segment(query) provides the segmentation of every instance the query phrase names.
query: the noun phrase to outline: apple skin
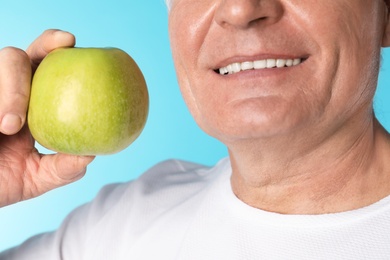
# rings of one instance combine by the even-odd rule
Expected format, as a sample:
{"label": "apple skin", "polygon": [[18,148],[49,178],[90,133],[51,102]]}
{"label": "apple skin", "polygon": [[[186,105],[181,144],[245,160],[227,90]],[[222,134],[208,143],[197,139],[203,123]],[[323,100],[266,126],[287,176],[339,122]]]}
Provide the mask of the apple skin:
{"label": "apple skin", "polygon": [[116,153],[126,148],[139,136],[145,125],[148,113],[149,99],[146,83],[141,71],[133,59],[125,52],[116,48],[61,48],[53,51],[46,56],[37,69],[33,78],[28,113],[28,125],[34,139],[43,146],[51,150],[58,152],[77,155],[100,155]]}

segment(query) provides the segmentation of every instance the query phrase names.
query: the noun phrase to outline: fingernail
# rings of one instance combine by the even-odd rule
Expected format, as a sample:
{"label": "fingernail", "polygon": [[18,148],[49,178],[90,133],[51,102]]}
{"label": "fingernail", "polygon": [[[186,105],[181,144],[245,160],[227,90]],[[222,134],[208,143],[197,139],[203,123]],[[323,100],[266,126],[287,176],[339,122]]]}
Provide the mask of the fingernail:
{"label": "fingernail", "polygon": [[1,122],[1,132],[5,134],[14,134],[20,130],[22,122],[21,118],[17,115],[13,114],[6,114],[3,118]]}

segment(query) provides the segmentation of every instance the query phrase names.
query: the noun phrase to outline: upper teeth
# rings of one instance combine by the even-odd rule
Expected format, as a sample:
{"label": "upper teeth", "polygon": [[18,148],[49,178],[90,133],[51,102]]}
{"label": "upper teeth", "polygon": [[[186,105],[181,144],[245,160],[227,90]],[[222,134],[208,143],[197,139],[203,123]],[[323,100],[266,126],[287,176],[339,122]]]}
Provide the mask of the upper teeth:
{"label": "upper teeth", "polygon": [[219,72],[221,75],[230,74],[236,73],[242,71],[254,69],[278,68],[281,68],[286,66],[289,67],[297,65],[301,63],[303,59],[296,58],[298,59],[268,59],[253,61],[248,61],[240,63],[233,63],[225,67],[219,69]]}

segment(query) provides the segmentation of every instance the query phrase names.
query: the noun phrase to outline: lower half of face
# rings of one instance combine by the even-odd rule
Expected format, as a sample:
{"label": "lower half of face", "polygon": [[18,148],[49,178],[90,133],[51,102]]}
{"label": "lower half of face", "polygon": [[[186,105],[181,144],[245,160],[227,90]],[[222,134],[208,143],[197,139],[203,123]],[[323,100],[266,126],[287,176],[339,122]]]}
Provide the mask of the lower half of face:
{"label": "lower half of face", "polygon": [[295,66],[258,71],[253,70],[229,75],[221,75],[213,71],[206,71],[193,77],[185,73],[179,73],[179,79],[183,95],[189,108],[198,124],[204,131],[225,143],[233,142],[237,140],[267,138],[286,136],[297,133],[304,133],[318,135],[318,131],[331,132],[349,119],[357,115],[361,110],[370,110],[376,83],[378,59],[371,59],[372,63],[363,66],[359,60],[349,60],[349,62],[340,62],[341,57],[334,53],[332,55],[326,54],[320,59],[308,59]]}
{"label": "lower half of face", "polygon": [[[361,0],[353,2],[346,0],[320,3],[322,8],[312,1],[300,1],[274,0],[285,10],[273,24],[250,23],[253,27],[235,27],[231,24],[217,24],[213,15],[217,12],[218,4],[212,5],[205,1],[205,6],[216,10],[199,12],[199,22],[184,10],[179,13],[179,3],[171,16],[171,37],[176,68],[182,93],[197,123],[208,133],[226,143],[242,139],[267,138],[298,133],[319,135],[318,130],[327,134],[354,117],[358,118],[360,113],[367,114],[364,110],[369,111],[375,90],[378,71],[380,44],[380,18],[371,19],[372,14],[380,10],[368,2]],[[219,74],[219,64],[228,65],[223,60],[233,63],[237,60],[243,61],[242,55],[233,56],[237,53],[254,53],[246,56],[252,62],[265,53],[271,63],[284,58],[285,66],[271,66],[264,69],[233,70],[229,67],[227,75]],[[288,66],[290,58],[299,59],[292,66]],[[323,19],[323,10],[327,10],[328,19]],[[278,53],[289,53],[278,58]],[[209,13],[210,17],[200,16]],[[211,65],[215,59],[216,66]]]}

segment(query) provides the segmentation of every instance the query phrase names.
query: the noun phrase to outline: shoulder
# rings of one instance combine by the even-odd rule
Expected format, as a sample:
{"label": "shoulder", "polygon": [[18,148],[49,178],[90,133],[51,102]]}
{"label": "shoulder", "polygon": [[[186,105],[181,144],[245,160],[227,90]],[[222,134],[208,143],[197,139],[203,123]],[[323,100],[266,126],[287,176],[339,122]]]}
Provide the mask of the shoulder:
{"label": "shoulder", "polygon": [[186,161],[173,159],[164,161],[154,166],[147,171],[136,180],[132,184],[130,188],[136,193],[144,199],[152,199],[157,201],[163,199],[177,203],[177,200],[182,200],[199,192],[211,183],[221,174],[222,170],[228,163],[226,158],[222,160],[212,167]]}
{"label": "shoulder", "polygon": [[149,193],[158,192],[159,190],[172,188],[172,187],[192,185],[196,183],[203,183],[206,179],[210,179],[211,176],[209,174],[212,168],[204,165],[186,161],[171,159],[159,163],[151,168],[138,178],[138,179],[134,182],[143,187],[144,191]]}
{"label": "shoulder", "polygon": [[153,166],[138,178],[129,182],[125,183],[107,185],[100,191],[93,204],[98,208],[101,213],[111,210],[115,207],[123,207],[123,205],[132,205],[132,207],[147,207],[148,204],[152,204],[155,209],[161,206],[161,209],[168,207],[168,208],[180,203],[184,200],[195,195],[211,184],[227,167],[230,167],[230,161],[225,157],[212,167],[196,163],[180,160],[172,159],[161,162]]}

